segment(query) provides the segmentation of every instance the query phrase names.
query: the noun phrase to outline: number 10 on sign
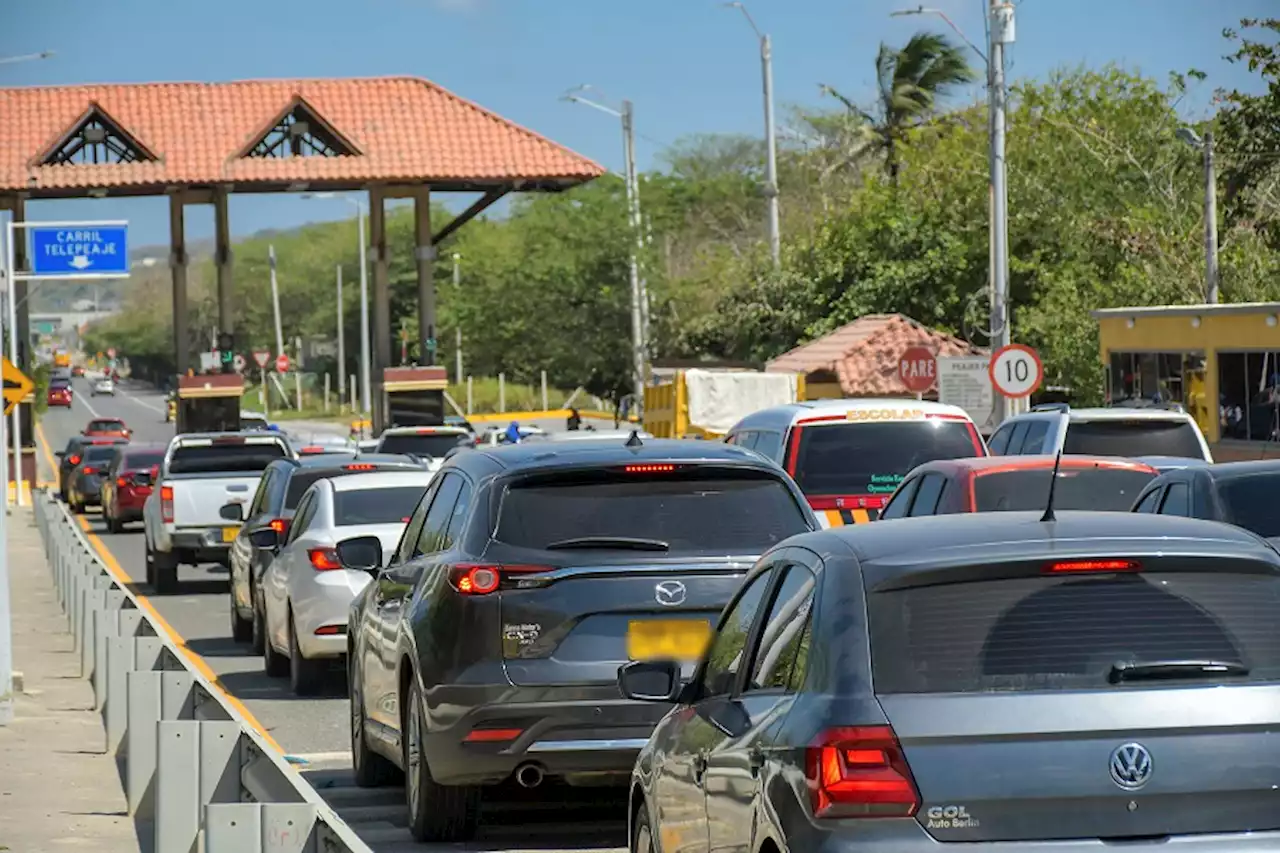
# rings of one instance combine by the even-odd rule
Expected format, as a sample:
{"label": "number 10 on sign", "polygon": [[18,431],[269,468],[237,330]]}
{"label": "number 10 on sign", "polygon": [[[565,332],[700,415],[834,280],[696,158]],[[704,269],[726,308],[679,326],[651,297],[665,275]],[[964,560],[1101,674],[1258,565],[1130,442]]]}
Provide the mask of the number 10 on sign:
{"label": "number 10 on sign", "polygon": [[998,350],[992,355],[989,365],[989,375],[995,390],[1007,398],[1018,398],[1027,397],[1040,387],[1043,377],[1043,365],[1037,352],[1030,347],[1020,344],[1011,344]]}

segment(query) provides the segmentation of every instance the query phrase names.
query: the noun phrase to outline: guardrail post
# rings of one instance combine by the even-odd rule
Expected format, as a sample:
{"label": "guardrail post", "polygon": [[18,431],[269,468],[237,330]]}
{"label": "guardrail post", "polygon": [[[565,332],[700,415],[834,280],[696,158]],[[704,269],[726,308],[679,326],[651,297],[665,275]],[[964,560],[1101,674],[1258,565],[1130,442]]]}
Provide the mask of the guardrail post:
{"label": "guardrail post", "polygon": [[[155,811],[155,797],[154,782],[156,771],[157,727],[161,718],[162,673],[157,671],[134,671],[127,674],[128,702],[126,736],[126,793],[129,812],[139,819],[151,818]],[[139,638],[136,643],[147,642]]]}
{"label": "guardrail post", "polygon": [[194,679],[191,673],[186,671],[164,671],[162,675],[162,720],[194,720]]}
{"label": "guardrail post", "polygon": [[310,804],[210,804],[205,807],[205,853],[317,853],[319,848],[315,830],[317,808]]}
{"label": "guardrail post", "polygon": [[107,753],[111,754],[119,750],[125,737],[128,717],[128,673],[138,667],[136,660],[136,635],[142,622],[142,613],[133,609],[124,609],[108,615],[114,615],[117,622],[117,633],[108,639],[107,693],[104,711],[104,723]]}
{"label": "guardrail post", "polygon": [[161,721],[157,726],[155,805],[155,851],[166,853],[196,853],[200,814],[200,777],[198,771],[200,760],[200,723],[193,721]]}

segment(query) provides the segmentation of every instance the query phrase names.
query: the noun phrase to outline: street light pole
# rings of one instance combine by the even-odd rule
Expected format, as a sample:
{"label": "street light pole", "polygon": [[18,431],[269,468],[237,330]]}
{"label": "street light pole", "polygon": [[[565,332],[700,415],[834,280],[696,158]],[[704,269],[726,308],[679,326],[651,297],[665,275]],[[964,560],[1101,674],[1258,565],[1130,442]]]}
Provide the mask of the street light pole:
{"label": "street light pole", "polygon": [[[990,58],[989,62],[990,76],[989,107],[991,114],[991,178],[994,215],[991,224],[995,265],[992,299],[992,352],[1011,344],[1011,326],[1008,302],[1009,281],[1007,169],[1005,144],[1006,132],[1007,91],[1005,77],[1005,45],[1014,42],[1014,5],[1002,0],[989,0]],[[995,394],[993,418],[995,424],[1002,423],[1009,415],[1009,400],[1002,394]]]}
{"label": "street light pole", "polygon": [[346,393],[345,370],[344,313],[342,267],[339,263],[336,267],[337,313],[337,338],[338,364],[337,375],[339,408],[340,412]]}
{"label": "street light pole", "polygon": [[[460,386],[463,382],[463,366],[462,335],[460,317],[455,317],[455,380]],[[460,296],[460,254],[455,252],[452,256],[453,264],[453,281],[455,302]]]}
{"label": "street light pole", "polygon": [[1177,138],[1202,152],[1204,171],[1204,202],[1205,280],[1205,296],[1207,304],[1216,304],[1219,300],[1218,239],[1216,203],[1216,173],[1213,137],[1211,132],[1205,132],[1203,137],[1192,129],[1184,127],[1178,129],[1175,134]]}
{"label": "street light pole", "polygon": [[359,236],[360,288],[361,322],[361,349],[360,356],[362,412],[366,418],[371,414],[371,365],[369,315],[367,244],[367,237],[363,205],[359,201],[347,199],[356,205]]}

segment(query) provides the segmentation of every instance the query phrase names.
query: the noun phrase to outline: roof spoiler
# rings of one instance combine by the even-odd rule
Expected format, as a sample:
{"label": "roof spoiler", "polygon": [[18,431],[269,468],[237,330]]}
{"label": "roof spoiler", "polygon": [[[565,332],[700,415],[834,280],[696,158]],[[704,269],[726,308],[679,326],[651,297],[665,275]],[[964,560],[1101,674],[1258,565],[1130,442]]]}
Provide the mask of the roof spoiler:
{"label": "roof spoiler", "polygon": [[1070,411],[1070,406],[1066,403],[1042,403],[1032,407],[1031,412],[1061,412],[1065,413]]}

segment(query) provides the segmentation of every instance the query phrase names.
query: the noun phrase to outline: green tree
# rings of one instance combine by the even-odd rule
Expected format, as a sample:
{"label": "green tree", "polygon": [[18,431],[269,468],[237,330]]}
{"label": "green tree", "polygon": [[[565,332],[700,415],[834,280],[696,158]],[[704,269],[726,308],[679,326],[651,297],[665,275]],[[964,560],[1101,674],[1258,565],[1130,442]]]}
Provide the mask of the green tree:
{"label": "green tree", "polygon": [[1221,175],[1225,182],[1224,205],[1226,222],[1262,234],[1273,248],[1280,248],[1280,18],[1257,19],[1241,19],[1240,28],[1223,30],[1234,49],[1226,58],[1259,74],[1265,90],[1255,94],[1237,89],[1218,93],[1223,105],[1216,117]]}

